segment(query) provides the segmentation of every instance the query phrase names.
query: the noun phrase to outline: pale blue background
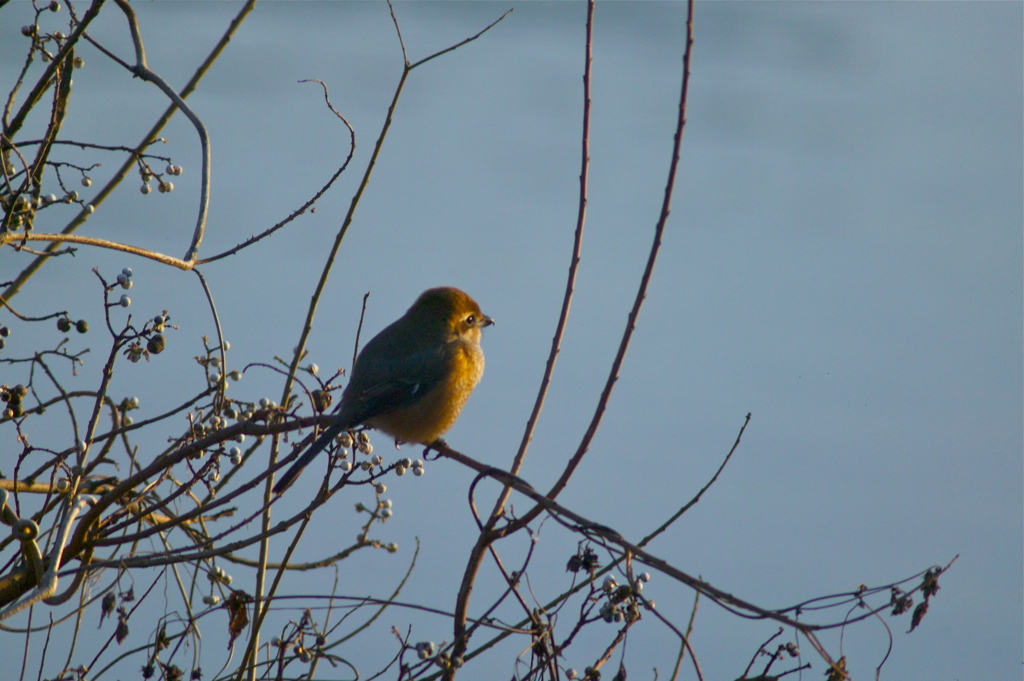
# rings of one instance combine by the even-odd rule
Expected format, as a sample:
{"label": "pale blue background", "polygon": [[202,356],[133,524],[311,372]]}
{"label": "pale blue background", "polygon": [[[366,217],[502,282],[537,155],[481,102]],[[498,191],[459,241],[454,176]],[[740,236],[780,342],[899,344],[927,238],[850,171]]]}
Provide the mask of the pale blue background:
{"label": "pale blue background", "polygon": [[[748,410],[755,416],[738,453],[715,488],[651,550],[721,588],[768,607],[895,580],[960,555],[920,629],[907,637],[908,618],[892,620],[896,644],[882,678],[1020,679],[1022,630],[1022,4],[1007,2],[706,2],[698,5],[689,114],[674,208],[648,300],[602,430],[562,502],[634,539],[644,535],[694,494],[720,464]],[[372,291],[364,332],[379,331],[428,286],[450,284],[467,289],[499,324],[486,332],[487,374],[448,440],[455,448],[495,465],[508,465],[535,396],[561,299],[577,205],[584,4],[580,3],[398,3],[396,7],[413,60],[471,35],[512,6],[517,11],[483,38],[414,72],[321,307],[309,349],[321,368],[348,367],[362,293]],[[281,235],[207,269],[237,366],[286,354],[294,346],[312,286],[374,142],[400,71],[400,53],[383,3],[261,3],[191,101],[213,135],[214,183],[205,255],[217,253],[284,217],[325,182],[346,151],[347,133],[324,108],[319,87],[295,81],[319,77],[358,132],[355,164],[328,196]],[[587,425],[634,297],[660,206],[680,79],[683,3],[599,3],[595,41],[590,205],[578,291],[548,403],[523,475],[541,490],[553,482]],[[65,307],[99,325],[98,293],[88,269],[136,269],[133,312],[146,317],[167,307],[180,327],[160,360],[123,369],[114,394],[139,393],[144,419],[190,395],[201,376],[180,371],[213,331],[194,277],[131,258],[83,248],[15,299],[28,315]],[[421,537],[423,552],[403,599],[450,609],[474,530],[465,499],[471,474],[448,462],[429,466],[426,477],[389,480],[396,515],[377,535],[402,547],[398,556],[362,555],[341,567],[341,594],[389,592]],[[186,168],[173,195],[139,195],[135,178],[80,231],[182,256],[194,222],[198,160],[194,131],[178,116],[161,150]],[[66,132],[69,138],[133,145],[166,100],[91,49],[85,49]],[[226,3],[137,3],[152,68],[180,87],[239,6]],[[772,624],[740,624],[704,601],[693,638],[706,678],[736,678]],[[392,609],[347,654],[370,674],[395,650],[389,627],[415,625],[413,640],[451,638],[447,621]],[[355,537],[351,502],[371,499],[362,488],[339,496],[301,546],[306,559],[326,555]],[[532,584],[541,602],[558,592],[575,542],[549,522],[541,531]],[[629,638],[630,674],[668,673],[673,655],[662,627],[649,617]],[[0,81],[6,91],[20,60],[27,3],[0,9]],[[887,647],[880,624],[847,631],[845,644],[855,678],[871,678]],[[693,595],[657,574],[645,592],[677,625],[684,626]],[[127,59],[130,43],[113,5],[91,33]],[[72,338],[72,348],[94,348],[73,388],[93,387],[104,351],[100,335]],[[280,397],[277,376],[254,370],[234,390],[241,398]],[[205,620],[207,675],[220,665],[222,613]],[[9,338],[8,357],[55,340],[50,325]],[[334,575],[296,580],[292,592],[328,593]],[[570,649],[565,664],[585,668],[604,642]],[[509,678],[512,668],[468,667],[465,678]],[[488,565],[473,604],[478,614],[497,579]],[[12,277],[24,257],[0,251],[0,280]],[[21,654],[20,639],[1,637],[4,659]],[[94,175],[96,188],[121,159],[110,155]],[[512,566],[521,560],[521,541],[502,548]],[[251,575],[238,568],[235,585],[252,591]],[[824,671],[806,645],[810,679]],[[39,220],[37,230],[56,231],[64,222]],[[7,366],[2,382],[25,380]],[[133,622],[138,645],[149,628]],[[68,150],[68,161],[96,158]]]}

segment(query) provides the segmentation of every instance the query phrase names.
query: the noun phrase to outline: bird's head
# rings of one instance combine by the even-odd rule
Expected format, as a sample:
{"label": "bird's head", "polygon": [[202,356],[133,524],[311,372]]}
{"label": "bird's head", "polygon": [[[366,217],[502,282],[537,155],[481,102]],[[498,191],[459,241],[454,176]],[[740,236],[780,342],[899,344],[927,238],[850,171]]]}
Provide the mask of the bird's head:
{"label": "bird's head", "polygon": [[459,289],[451,287],[431,288],[422,293],[406,314],[407,317],[414,317],[424,323],[443,328],[449,338],[464,338],[478,344],[481,337],[481,329],[494,324],[494,320],[483,313],[477,303],[468,295]]}

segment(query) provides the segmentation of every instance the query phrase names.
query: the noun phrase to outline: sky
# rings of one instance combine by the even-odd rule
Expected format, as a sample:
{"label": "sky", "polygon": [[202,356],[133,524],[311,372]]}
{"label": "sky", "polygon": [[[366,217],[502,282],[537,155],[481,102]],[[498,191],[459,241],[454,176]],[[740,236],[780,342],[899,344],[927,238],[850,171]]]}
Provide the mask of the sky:
{"label": "sky", "polygon": [[[751,412],[741,445],[718,482],[651,550],[689,573],[766,608],[893,581],[957,557],[919,630],[907,635],[908,619],[889,620],[895,641],[881,678],[1018,679],[1024,652],[1024,521],[1022,310],[1024,4],[1007,2],[708,2],[698,3],[686,130],[670,219],[645,305],[601,429],[561,503],[636,540],[661,523],[709,480]],[[494,466],[508,467],[532,407],[561,305],[578,205],[585,4],[572,2],[425,2],[395,4],[412,61],[475,34],[511,7],[516,11],[480,39],[414,70],[404,89],[386,142],[329,280],[308,347],[322,370],[349,367],[363,295],[369,292],[363,339],[397,318],[428,286],[453,285],[467,290],[498,323],[485,332],[486,374],[447,440],[454,448]],[[401,72],[401,53],[386,6],[377,2],[260,3],[189,101],[210,131],[213,155],[210,218],[201,256],[217,254],[285,217],[322,186],[347,154],[348,132],[325,107],[317,78],[357,132],[352,166],[316,207],[273,238],[206,268],[236,367],[286,356],[295,345],[313,288],[372,149]],[[576,294],[553,382],[522,476],[543,491],[557,478],[590,421],[639,284],[664,191],[681,76],[685,5],[677,2],[599,2],[595,26],[588,214]],[[40,275],[14,301],[20,311],[40,314],[58,305],[99,320],[100,307],[93,266],[112,277],[125,265],[134,268],[133,310],[143,317],[167,308],[179,327],[159,361],[127,367],[115,377],[113,392],[140,395],[140,418],[159,413],[191,393],[202,376],[190,361],[213,330],[196,277],[138,258],[86,248]],[[473,475],[450,462],[438,462],[422,477],[388,481],[395,514],[379,532],[401,551],[357,557],[341,568],[344,594],[388,593],[407,568],[417,538],[422,547],[404,598],[450,610],[475,531],[466,496]],[[198,206],[199,153],[194,130],[179,115],[166,130],[160,150],[184,168],[173,193],[141,195],[134,176],[78,232],[183,256]],[[83,48],[65,136],[108,144],[134,144],[167,100],[92,48]],[[137,2],[150,67],[181,87],[241,5]],[[705,600],[695,622],[694,645],[707,678],[735,678],[774,625],[737,620]],[[366,673],[395,652],[389,628],[414,626],[414,640],[451,638],[447,620],[393,608],[364,634],[354,655]],[[549,522],[540,527],[531,584],[542,603],[563,588],[576,539]],[[337,496],[299,548],[306,559],[351,541],[357,520],[351,504],[373,499],[363,488]],[[883,625],[866,624],[824,637],[829,650],[849,655],[854,678],[870,678],[888,648]],[[665,629],[649,617],[630,639],[626,658],[635,674],[672,668]],[[22,59],[28,4],[0,8],[0,82],[7,93]],[[694,593],[655,573],[644,591],[678,625],[688,618]],[[123,19],[110,5],[89,33],[124,59],[131,53]],[[246,399],[280,396],[280,376],[253,368],[231,391]],[[100,336],[71,338],[73,348],[93,348],[72,387],[94,386],[104,348]],[[53,341],[52,330],[26,326],[8,340],[8,358]],[[466,668],[470,678],[509,678],[513,653]],[[67,150],[69,162],[99,161],[94,188],[122,159]],[[289,584],[293,593],[329,593],[334,573]],[[28,256],[0,250],[0,282],[13,278]],[[488,566],[473,602],[480,610],[499,580]],[[582,643],[564,661],[582,670],[598,643]],[[0,636],[1,657],[21,653],[23,638]],[[59,231],[71,210],[37,222],[38,231]],[[223,665],[223,645],[214,637],[204,668]],[[25,382],[18,368],[0,364],[1,383]],[[523,559],[521,540],[505,548],[512,565]],[[251,574],[238,570],[235,584],[252,591]],[[486,509],[494,489],[480,489],[477,504]],[[812,676],[824,669],[807,646]],[[376,451],[399,456],[377,435]],[[58,28],[66,15],[41,19]]]}

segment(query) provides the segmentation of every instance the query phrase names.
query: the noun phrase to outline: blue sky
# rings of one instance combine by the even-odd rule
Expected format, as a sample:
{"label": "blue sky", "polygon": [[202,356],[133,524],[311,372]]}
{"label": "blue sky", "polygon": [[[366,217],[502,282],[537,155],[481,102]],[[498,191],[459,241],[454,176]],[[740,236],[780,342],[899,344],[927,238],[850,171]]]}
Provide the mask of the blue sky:
{"label": "blue sky", "polygon": [[[673,211],[648,299],[605,422],[562,503],[635,539],[647,533],[699,489],[718,466],[748,411],[754,418],[731,465],[703,501],[651,549],[688,572],[768,608],[897,579],[960,555],[918,632],[894,621],[895,647],[882,678],[1018,678],[1022,656],[1022,122],[1022,4],[1005,2],[707,2],[697,5],[692,89]],[[583,23],[583,3],[419,3],[395,6],[413,60],[473,34],[512,6],[516,11],[483,38],[414,72],[326,292],[308,347],[321,368],[347,367],[363,293],[371,291],[364,334],[382,329],[430,285],[456,285],[468,291],[499,324],[486,331],[487,374],[447,439],[456,449],[497,466],[508,466],[533,402],[560,305],[577,207]],[[191,100],[213,139],[213,193],[204,256],[221,251],[283,218],[321,186],[346,153],[347,131],[324,109],[320,89],[298,79],[320,78],[358,133],[354,166],[324,200],[277,237],[207,269],[237,366],[285,355],[295,345],[309,296],[382,121],[402,65],[390,18],[382,3],[261,3]],[[587,426],[637,287],[664,189],[680,74],[684,11],[682,2],[599,3],[595,36],[590,202],[578,289],[552,390],[523,474],[540,490],[554,481]],[[124,371],[114,386],[136,392],[153,415],[190,393],[200,377],[181,372],[212,330],[193,276],[120,255],[85,249],[17,299],[27,311],[60,304],[99,317],[90,268],[134,267],[139,315],[168,308],[180,326],[162,360]],[[469,472],[439,462],[421,479],[392,480],[395,515],[382,534],[409,550],[418,536],[424,547],[409,590],[436,607],[451,608],[474,525],[465,503]],[[186,169],[172,194],[141,196],[133,180],[80,231],[182,256],[194,222],[199,159],[193,130],[178,116],[162,149]],[[132,80],[95,50],[84,50],[66,135],[111,144],[133,144],[165,102],[151,86]],[[180,87],[239,6],[225,3],[138,3],[151,68]],[[736,622],[706,602],[697,617],[695,642],[707,678],[735,678],[771,626]],[[534,586],[557,587],[574,539],[544,526]],[[862,626],[845,640],[856,678],[869,678],[887,648],[881,627]],[[387,628],[412,622],[424,639],[451,637],[448,623],[396,610],[362,641],[390,656]],[[22,3],[0,11],[0,83],[9,84],[19,60]],[[679,623],[687,617],[693,594],[656,575],[645,592]],[[410,555],[346,564],[348,578],[397,580]],[[637,666],[667,668],[655,622],[629,645]],[[126,58],[130,42],[112,6],[91,33]],[[326,519],[302,548],[310,558],[356,533]],[[233,390],[247,398],[280,393],[277,376],[252,371]],[[13,276],[23,256],[0,252],[0,280]],[[91,386],[103,352],[96,346],[79,382]],[[333,501],[343,523],[360,494]],[[111,156],[95,174],[97,185],[121,160]],[[27,332],[6,351],[23,354],[33,341]],[[485,571],[481,594],[498,583]]]}

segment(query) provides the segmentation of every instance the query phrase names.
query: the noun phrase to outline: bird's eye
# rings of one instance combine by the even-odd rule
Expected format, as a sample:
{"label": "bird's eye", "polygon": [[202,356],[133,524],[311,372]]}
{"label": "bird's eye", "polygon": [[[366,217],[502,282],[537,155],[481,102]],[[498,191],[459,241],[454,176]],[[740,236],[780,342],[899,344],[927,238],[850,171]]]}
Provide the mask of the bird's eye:
{"label": "bird's eye", "polygon": [[471,314],[467,316],[466,320],[465,320],[467,325],[474,325],[476,322],[476,318],[474,314]]}

